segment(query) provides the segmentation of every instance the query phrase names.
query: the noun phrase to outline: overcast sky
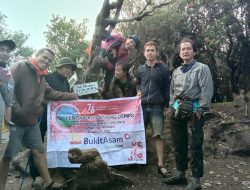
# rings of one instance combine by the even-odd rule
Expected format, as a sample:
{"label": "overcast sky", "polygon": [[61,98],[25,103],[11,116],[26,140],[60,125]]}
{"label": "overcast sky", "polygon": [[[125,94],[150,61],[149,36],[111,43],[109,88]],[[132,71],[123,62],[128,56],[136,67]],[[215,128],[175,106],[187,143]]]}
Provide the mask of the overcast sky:
{"label": "overcast sky", "polygon": [[0,11],[8,17],[6,20],[7,28],[13,31],[22,30],[26,34],[30,34],[30,37],[26,44],[27,45],[32,47],[38,49],[45,46],[46,42],[45,41],[44,33],[47,29],[46,25],[50,23],[49,21],[52,17],[52,13],[53,14],[64,16],[68,19],[71,18],[76,19],[79,23],[83,18],[87,18],[89,20],[87,24],[89,32],[87,38],[91,40],[93,32],[95,23],[95,19],[101,8],[103,0],[0,0]]}

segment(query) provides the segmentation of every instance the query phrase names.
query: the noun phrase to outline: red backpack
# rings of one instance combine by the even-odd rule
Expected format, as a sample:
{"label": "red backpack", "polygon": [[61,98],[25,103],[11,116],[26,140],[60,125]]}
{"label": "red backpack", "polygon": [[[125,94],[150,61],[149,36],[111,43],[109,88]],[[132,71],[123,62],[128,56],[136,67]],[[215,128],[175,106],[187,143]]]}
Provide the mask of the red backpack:
{"label": "red backpack", "polygon": [[120,34],[113,33],[115,34],[112,34],[104,40],[103,40],[101,44],[101,48],[103,49],[107,52],[112,48],[119,46],[125,41],[125,37],[124,39]]}

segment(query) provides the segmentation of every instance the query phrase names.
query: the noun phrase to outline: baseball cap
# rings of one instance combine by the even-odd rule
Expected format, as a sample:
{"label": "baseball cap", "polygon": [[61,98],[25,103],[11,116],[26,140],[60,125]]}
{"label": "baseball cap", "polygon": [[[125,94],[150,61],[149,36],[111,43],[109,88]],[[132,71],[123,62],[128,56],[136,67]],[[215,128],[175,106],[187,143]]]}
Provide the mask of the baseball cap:
{"label": "baseball cap", "polygon": [[12,40],[4,39],[0,39],[0,45],[6,45],[10,47],[10,50],[14,50],[16,47],[16,45],[14,41]]}

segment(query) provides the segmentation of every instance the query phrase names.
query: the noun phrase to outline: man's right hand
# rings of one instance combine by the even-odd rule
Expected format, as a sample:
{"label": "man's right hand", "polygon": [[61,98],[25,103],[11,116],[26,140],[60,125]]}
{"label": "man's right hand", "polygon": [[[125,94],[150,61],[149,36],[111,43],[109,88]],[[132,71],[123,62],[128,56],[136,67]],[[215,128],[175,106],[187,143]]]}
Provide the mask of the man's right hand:
{"label": "man's right hand", "polygon": [[78,100],[78,95],[75,93],[68,92],[63,92],[63,94],[67,96],[66,97],[64,100]]}
{"label": "man's right hand", "polygon": [[137,94],[136,96],[141,97],[142,94],[140,90],[139,91],[138,89]]}
{"label": "man's right hand", "polygon": [[72,93],[73,100],[78,100],[78,95],[74,93]]}
{"label": "man's right hand", "polygon": [[11,127],[16,125],[11,121],[6,118],[6,116],[4,116],[4,123],[6,126],[10,126]]}

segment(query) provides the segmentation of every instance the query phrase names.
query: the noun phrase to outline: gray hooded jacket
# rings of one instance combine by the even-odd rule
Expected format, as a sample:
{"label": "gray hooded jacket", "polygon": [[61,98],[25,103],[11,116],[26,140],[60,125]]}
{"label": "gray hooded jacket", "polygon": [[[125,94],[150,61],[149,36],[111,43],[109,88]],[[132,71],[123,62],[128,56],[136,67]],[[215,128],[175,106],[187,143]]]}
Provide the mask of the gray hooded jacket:
{"label": "gray hooded jacket", "polygon": [[173,73],[172,78],[170,89],[170,105],[172,105],[177,97],[181,94],[183,94],[193,100],[198,99],[199,101],[199,108],[202,109],[206,109],[210,108],[211,100],[211,99],[213,95],[213,83],[211,73],[209,68],[207,65],[200,63],[196,61],[192,67],[188,72],[184,73],[181,70],[181,66],[176,69]]}

